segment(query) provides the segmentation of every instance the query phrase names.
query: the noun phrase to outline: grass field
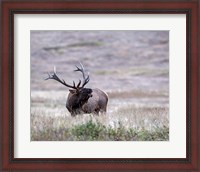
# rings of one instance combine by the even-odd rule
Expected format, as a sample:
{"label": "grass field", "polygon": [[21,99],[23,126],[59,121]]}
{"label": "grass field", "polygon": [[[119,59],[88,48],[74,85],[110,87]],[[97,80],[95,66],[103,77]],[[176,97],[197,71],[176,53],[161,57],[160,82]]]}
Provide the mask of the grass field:
{"label": "grass field", "polygon": [[[59,140],[60,141],[74,140],[75,141],[79,140],[84,141],[90,140],[113,141],[165,141],[169,139],[169,122],[168,115],[169,111],[167,107],[162,107],[158,105],[152,107],[152,105],[138,106],[130,100],[132,99],[131,94],[124,95],[120,100],[115,97],[121,93],[118,92],[109,94],[110,96],[108,107],[108,112],[105,114],[96,115],[90,114],[77,115],[76,117],[71,117],[71,116],[65,107],[65,92],[51,92],[51,96],[48,97],[49,92],[36,92],[31,96],[33,97],[31,115],[31,140],[34,141],[44,140],[53,141]],[[137,99],[143,99],[144,93],[141,93]],[[157,96],[156,93],[154,98],[158,98],[158,94]]]}
{"label": "grass field", "polygon": [[[169,140],[169,31],[163,31],[89,31],[36,31],[32,30],[30,35],[31,41],[31,125],[31,141],[55,140],[64,141],[75,141],[82,140],[89,141],[93,140],[110,141],[119,141],[123,140],[132,141],[164,141]],[[72,118],[65,106],[68,93],[68,89],[57,82],[52,80],[44,81],[47,76],[47,72],[52,72],[54,66],[56,66],[58,76],[71,85],[75,80],[76,84],[82,76],[73,71],[80,60],[84,66],[86,71],[90,73],[90,82],[85,86],[88,88],[98,88],[108,93],[109,98],[107,110],[107,113],[97,116],[90,114],[83,114]]]}

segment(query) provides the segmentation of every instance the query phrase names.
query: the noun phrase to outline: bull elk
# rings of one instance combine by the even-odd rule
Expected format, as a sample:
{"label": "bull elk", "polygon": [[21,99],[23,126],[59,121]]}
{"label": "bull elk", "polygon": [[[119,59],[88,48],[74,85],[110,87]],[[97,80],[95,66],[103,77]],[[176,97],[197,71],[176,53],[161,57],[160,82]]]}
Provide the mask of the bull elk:
{"label": "bull elk", "polygon": [[48,73],[48,77],[45,80],[53,79],[67,87],[70,88],[69,91],[68,97],[66,103],[66,107],[73,117],[74,116],[80,114],[86,113],[90,113],[99,114],[99,112],[106,112],[108,100],[108,98],[107,94],[103,91],[97,88],[93,89],[89,88],[85,88],[86,84],[88,83],[90,79],[89,74],[86,76],[84,68],[82,64],[80,62],[80,67],[76,66],[76,70],[74,70],[74,71],[82,73],[83,81],[79,80],[78,84],[75,84],[74,80],[72,85],[67,84],[64,80],[59,78],[56,73],[56,69],[54,66],[54,70],[53,74]]}

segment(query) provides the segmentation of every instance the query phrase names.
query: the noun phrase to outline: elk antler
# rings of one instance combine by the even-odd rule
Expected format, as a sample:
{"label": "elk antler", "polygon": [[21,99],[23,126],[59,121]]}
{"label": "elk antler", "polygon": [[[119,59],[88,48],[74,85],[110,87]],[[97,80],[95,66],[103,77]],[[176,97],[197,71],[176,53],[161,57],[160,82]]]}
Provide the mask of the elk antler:
{"label": "elk antler", "polygon": [[89,82],[90,78],[89,77],[89,73],[87,77],[86,78],[85,73],[83,65],[79,62],[81,67],[80,69],[77,65],[75,65],[77,69],[73,71],[80,71],[82,73],[83,77],[84,80],[82,85],[81,88],[82,88]]}
{"label": "elk antler", "polygon": [[68,84],[62,79],[62,80],[57,76],[56,72],[56,68],[54,65],[54,70],[53,74],[48,73],[48,78],[47,78],[44,80],[53,79],[68,87],[74,89],[78,89],[81,83],[81,80],[79,80],[79,82],[76,87],[74,80],[73,82],[73,86]]}

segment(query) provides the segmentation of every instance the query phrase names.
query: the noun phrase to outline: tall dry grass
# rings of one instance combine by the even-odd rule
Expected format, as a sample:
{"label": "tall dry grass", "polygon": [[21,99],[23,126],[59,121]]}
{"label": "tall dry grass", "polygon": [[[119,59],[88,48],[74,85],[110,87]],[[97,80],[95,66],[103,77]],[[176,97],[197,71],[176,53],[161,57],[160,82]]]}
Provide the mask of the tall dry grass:
{"label": "tall dry grass", "polygon": [[[161,106],[157,105],[153,106],[136,105],[126,102],[124,98],[116,99],[115,95],[120,93],[113,93],[114,96],[109,99],[108,112],[104,114],[97,115],[89,114],[78,115],[74,117],[71,116],[65,107],[65,96],[63,96],[63,92],[58,92],[55,97],[54,94],[48,94],[44,92],[33,92],[32,97],[31,120],[31,141],[40,141],[45,140],[54,141],[59,140],[57,141],[98,140],[105,141],[120,140],[124,140],[128,141],[132,140],[137,141],[165,141],[169,139],[169,110],[167,106]],[[126,96],[130,98],[130,94],[126,94],[129,96]],[[157,97],[156,93],[154,97]],[[118,107],[116,104],[117,101]]]}

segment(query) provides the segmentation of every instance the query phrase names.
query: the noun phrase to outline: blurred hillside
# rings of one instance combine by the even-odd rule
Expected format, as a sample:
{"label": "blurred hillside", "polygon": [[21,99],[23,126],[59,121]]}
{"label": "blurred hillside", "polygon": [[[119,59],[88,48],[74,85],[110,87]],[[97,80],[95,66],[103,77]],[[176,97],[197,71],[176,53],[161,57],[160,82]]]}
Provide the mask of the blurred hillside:
{"label": "blurred hillside", "polygon": [[109,92],[110,91],[132,91],[137,92],[137,90],[144,92],[160,92],[168,95],[169,85],[169,35],[168,31],[31,31],[31,91],[38,91],[61,90],[67,90],[69,89],[53,80],[44,81],[44,78],[47,77],[47,72],[52,72],[55,65],[56,67],[58,76],[64,79],[67,83],[72,84],[73,80],[78,81],[81,77],[80,73],[73,72],[73,71],[80,60],[85,68],[90,74],[90,81],[87,87],[93,88],[97,87]]}

